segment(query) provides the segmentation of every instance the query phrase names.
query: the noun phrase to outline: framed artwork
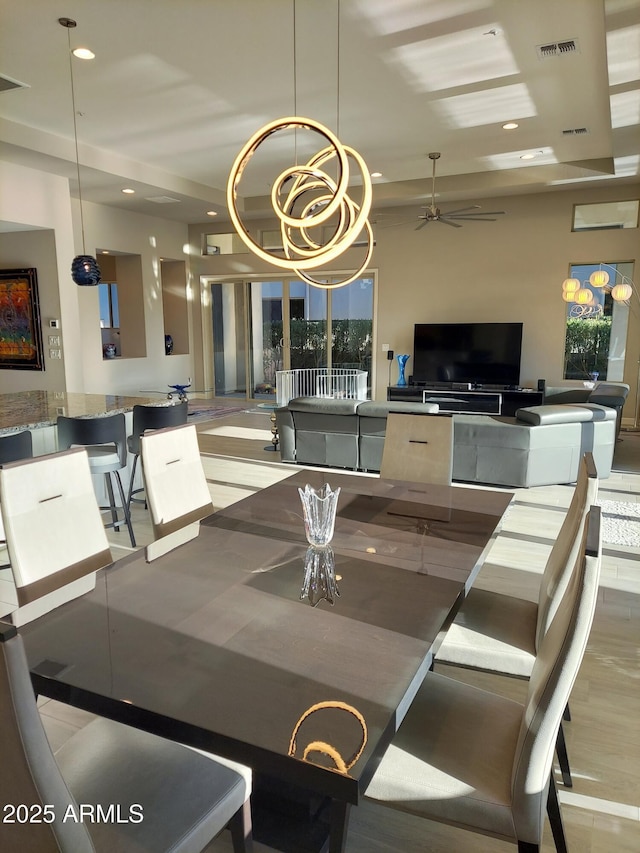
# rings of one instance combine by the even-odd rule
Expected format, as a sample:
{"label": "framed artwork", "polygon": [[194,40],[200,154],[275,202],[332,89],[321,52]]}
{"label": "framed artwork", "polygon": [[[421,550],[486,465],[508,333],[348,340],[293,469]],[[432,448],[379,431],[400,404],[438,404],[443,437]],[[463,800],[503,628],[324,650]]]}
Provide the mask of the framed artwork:
{"label": "framed artwork", "polygon": [[36,268],[0,270],[0,368],[17,369],[44,370],[42,337],[40,319]]}

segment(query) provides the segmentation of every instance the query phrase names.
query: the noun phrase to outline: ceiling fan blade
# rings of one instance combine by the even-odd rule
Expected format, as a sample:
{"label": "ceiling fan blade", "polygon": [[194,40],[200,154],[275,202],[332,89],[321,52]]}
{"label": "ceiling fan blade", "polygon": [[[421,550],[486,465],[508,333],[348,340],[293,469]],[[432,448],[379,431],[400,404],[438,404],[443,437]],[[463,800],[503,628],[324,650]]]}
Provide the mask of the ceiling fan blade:
{"label": "ceiling fan blade", "polygon": [[[476,213],[464,213],[464,216],[470,218],[483,217],[490,216],[501,215],[505,214],[505,211],[479,211]],[[452,216],[457,216],[462,212],[458,211],[459,212],[448,212],[441,215]]]}
{"label": "ceiling fan blade", "polygon": [[473,205],[460,209],[456,209],[451,211],[447,211],[445,215],[449,216],[460,213],[473,210],[479,210],[481,205]]}
{"label": "ceiling fan blade", "polygon": [[451,221],[458,220],[472,222],[483,222],[498,221],[494,218],[480,218],[472,216],[468,216],[462,215],[463,216],[445,217],[441,217],[441,221],[444,221],[445,218]]}
{"label": "ceiling fan blade", "polygon": [[456,228],[461,228],[462,226],[453,221],[449,221],[448,219],[441,216],[437,221],[438,221]]}
{"label": "ceiling fan blade", "polygon": [[497,209],[495,213],[458,213],[451,215],[447,213],[440,214],[448,219],[465,219],[469,222],[480,222],[484,221],[489,222],[494,222],[498,221],[492,218],[497,214],[501,212]]}
{"label": "ceiling fan blade", "polygon": [[418,225],[415,229],[415,231],[420,230],[428,223],[428,220],[426,219]]}

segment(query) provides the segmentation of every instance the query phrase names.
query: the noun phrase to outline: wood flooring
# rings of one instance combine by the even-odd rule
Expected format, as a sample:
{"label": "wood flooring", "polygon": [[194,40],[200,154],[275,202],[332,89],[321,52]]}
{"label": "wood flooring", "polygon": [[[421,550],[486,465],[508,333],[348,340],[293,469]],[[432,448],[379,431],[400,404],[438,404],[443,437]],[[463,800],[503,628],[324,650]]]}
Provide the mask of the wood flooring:
{"label": "wood flooring", "polygon": [[[599,599],[588,649],[571,698],[572,721],[564,726],[575,785],[571,790],[558,786],[570,853],[640,853],[640,559],[639,550],[605,543]],[[477,582],[483,587],[536,600],[539,577],[572,493],[568,485],[516,490],[516,499]],[[271,444],[269,414],[247,412],[197,425],[204,466],[215,508],[223,507],[291,474],[296,467],[279,462],[279,454],[263,449]],[[365,803],[352,809],[347,849],[349,853],[495,853],[515,850],[515,846]],[[600,484],[600,499],[640,503],[640,434],[624,433],[616,448],[615,472]],[[52,743],[57,746],[91,718],[88,714],[49,700],[41,700],[41,713]],[[446,668],[446,674],[518,699],[526,689],[526,682]],[[139,547],[151,541],[151,529],[143,505],[137,505],[132,512]],[[108,532],[115,558],[129,552],[127,533]],[[211,853],[231,853],[230,835],[224,832],[210,847]],[[555,849],[547,823],[542,853],[552,853]],[[256,843],[255,853],[269,853],[270,848]]]}

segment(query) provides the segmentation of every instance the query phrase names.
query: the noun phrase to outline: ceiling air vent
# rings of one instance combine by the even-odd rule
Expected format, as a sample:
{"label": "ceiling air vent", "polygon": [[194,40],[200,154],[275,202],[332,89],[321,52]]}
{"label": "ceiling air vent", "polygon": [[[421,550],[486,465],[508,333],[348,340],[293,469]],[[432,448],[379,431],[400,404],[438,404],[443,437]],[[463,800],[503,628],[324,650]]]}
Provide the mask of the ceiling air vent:
{"label": "ceiling air vent", "polygon": [[562,135],[568,136],[573,135],[584,135],[589,134],[589,129],[585,127],[581,127],[577,128],[565,129],[562,131]]}
{"label": "ceiling air vent", "polygon": [[570,39],[536,46],[536,50],[539,59],[543,59],[551,57],[556,57],[568,55],[574,53],[579,52],[578,39]]}
{"label": "ceiling air vent", "polygon": [[157,196],[151,197],[146,198],[147,201],[152,202],[159,204],[179,203],[180,200],[172,197],[166,196]]}
{"label": "ceiling air vent", "polygon": [[4,75],[0,74],[0,92],[9,91],[16,89],[23,88],[29,88],[28,84],[23,83]]}

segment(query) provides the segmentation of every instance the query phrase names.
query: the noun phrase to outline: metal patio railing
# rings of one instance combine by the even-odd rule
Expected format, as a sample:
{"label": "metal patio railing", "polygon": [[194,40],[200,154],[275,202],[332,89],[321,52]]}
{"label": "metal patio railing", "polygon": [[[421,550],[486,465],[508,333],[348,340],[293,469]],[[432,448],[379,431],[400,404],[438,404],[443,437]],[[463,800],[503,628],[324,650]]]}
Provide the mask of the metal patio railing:
{"label": "metal patio railing", "polygon": [[351,368],[331,368],[315,368],[282,370],[276,372],[276,402],[278,407],[285,406],[294,398],[304,396],[367,400],[367,371]]}

